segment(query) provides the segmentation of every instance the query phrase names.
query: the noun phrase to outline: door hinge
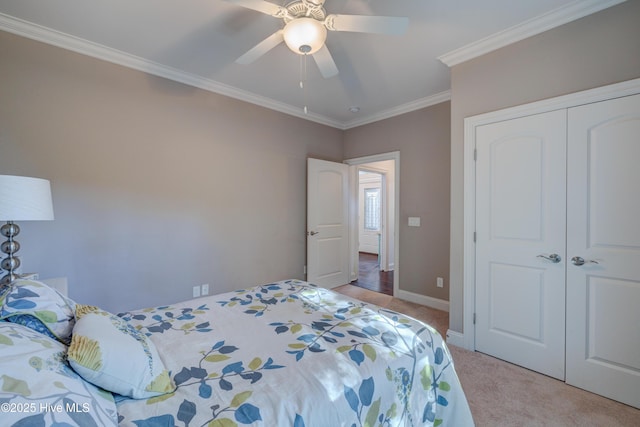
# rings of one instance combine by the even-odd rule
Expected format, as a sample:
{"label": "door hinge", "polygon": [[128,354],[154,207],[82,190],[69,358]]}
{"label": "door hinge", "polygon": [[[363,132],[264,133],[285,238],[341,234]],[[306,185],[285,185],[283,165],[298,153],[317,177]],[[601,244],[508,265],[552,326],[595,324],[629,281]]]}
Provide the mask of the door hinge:
{"label": "door hinge", "polygon": [[476,313],[473,313],[473,323],[475,326],[476,322]]}
{"label": "door hinge", "polygon": [[473,242],[476,243],[477,238],[477,234],[474,230],[473,237]]}
{"label": "door hinge", "polygon": [[474,161],[477,161],[477,149],[474,149]]}

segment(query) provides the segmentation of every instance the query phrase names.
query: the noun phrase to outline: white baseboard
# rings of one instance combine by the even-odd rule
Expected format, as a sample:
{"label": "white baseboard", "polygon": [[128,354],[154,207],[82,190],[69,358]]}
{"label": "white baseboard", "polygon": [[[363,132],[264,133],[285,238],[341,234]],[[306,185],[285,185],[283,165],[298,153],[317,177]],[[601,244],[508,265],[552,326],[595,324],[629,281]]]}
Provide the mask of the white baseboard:
{"label": "white baseboard", "polygon": [[431,297],[407,291],[402,290],[398,290],[398,294],[394,296],[403,300],[409,301],[432,308],[444,311],[449,312],[449,301],[444,300]]}
{"label": "white baseboard", "polygon": [[447,345],[453,345],[458,347],[465,348],[465,345],[464,334],[461,333],[456,331],[453,331],[449,329],[446,334],[446,341]]}

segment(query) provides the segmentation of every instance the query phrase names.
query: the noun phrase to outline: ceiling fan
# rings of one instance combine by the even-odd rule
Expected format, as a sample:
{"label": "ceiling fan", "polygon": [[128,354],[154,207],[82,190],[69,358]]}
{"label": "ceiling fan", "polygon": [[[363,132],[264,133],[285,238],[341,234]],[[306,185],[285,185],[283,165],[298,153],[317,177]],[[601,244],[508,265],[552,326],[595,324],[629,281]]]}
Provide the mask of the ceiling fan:
{"label": "ceiling fan", "polygon": [[278,18],[283,19],[285,26],[265,39],[236,60],[240,64],[249,64],[257,59],[284,41],[293,52],[303,55],[312,55],[323,77],[328,78],[338,75],[338,69],[325,43],[327,35],[327,30],[385,34],[403,34],[408,26],[408,17],[398,17],[327,14],[324,8],[325,0],[294,0],[285,6],[281,6],[264,0],[223,0],[228,2]]}

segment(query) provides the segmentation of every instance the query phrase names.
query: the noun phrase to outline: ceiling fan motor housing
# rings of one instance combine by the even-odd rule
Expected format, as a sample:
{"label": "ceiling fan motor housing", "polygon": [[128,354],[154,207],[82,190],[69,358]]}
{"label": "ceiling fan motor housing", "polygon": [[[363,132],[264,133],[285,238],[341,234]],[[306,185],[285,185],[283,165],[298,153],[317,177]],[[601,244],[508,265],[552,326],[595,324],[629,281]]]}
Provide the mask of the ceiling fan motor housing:
{"label": "ceiling fan motor housing", "polygon": [[289,13],[289,17],[285,17],[285,22],[287,23],[291,20],[302,17],[310,17],[322,22],[326,16],[326,12],[323,7],[324,1],[314,0],[297,0],[290,3],[285,6]]}

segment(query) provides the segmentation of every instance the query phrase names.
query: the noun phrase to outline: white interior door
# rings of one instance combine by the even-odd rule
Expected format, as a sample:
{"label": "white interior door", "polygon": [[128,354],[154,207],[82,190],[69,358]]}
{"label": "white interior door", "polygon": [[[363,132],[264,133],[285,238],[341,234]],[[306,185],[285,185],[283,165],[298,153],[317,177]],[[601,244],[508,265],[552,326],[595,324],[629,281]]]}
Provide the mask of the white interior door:
{"label": "white interior door", "polygon": [[640,169],[640,94],[569,109],[568,152],[568,188],[567,269],[567,367],[566,378],[568,383],[603,395],[636,407],[640,407]]}
{"label": "white interior door", "polygon": [[308,159],[307,194],[307,280],[316,285],[329,288],[349,283],[348,194],[349,182],[349,165],[314,159]]}
{"label": "white interior door", "polygon": [[555,111],[547,113],[480,126],[476,130],[477,163],[476,168],[476,282],[475,337],[477,350],[560,379],[564,379],[565,343],[565,287],[566,111]]}

